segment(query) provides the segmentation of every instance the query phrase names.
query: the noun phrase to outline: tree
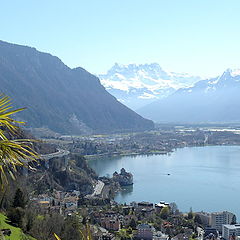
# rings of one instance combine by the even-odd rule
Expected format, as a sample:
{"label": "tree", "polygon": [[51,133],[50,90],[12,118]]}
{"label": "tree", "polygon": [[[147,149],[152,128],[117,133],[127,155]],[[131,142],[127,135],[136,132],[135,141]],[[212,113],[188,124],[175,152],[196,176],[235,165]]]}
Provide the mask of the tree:
{"label": "tree", "polygon": [[132,229],[136,229],[137,225],[137,224],[134,218],[132,218],[129,225]]}
{"label": "tree", "polygon": [[169,214],[169,208],[167,207],[163,207],[165,208],[162,208],[160,213],[160,217],[165,220],[168,218]]}
{"label": "tree", "polygon": [[14,180],[15,178],[13,172],[16,172],[18,166],[24,166],[22,167],[29,166],[29,161],[35,161],[38,157],[37,153],[33,150],[31,146],[32,144],[32,140],[26,139],[16,139],[19,131],[19,126],[24,123],[19,121],[14,120],[11,116],[12,115],[23,110],[24,108],[19,109],[15,110],[12,110],[11,101],[9,97],[2,94],[0,96],[0,182],[2,189],[8,182],[8,176],[10,175]]}
{"label": "tree", "polygon": [[232,222],[231,221],[232,226],[234,223],[235,225],[237,221],[236,220],[236,215],[233,215]]}
{"label": "tree", "polygon": [[22,221],[24,214],[24,210],[22,208],[18,207],[16,208],[12,208],[8,210],[7,215],[8,218],[10,222],[14,225],[18,227],[22,227]]}
{"label": "tree", "polygon": [[192,219],[193,219],[193,214],[192,209],[191,207],[187,217],[189,220]]}
{"label": "tree", "polygon": [[177,214],[179,211],[176,203],[175,202],[171,202],[173,203],[170,203],[170,208],[171,214]]}
{"label": "tree", "polygon": [[20,207],[24,209],[26,204],[25,198],[23,192],[22,193],[21,189],[18,188],[16,191],[13,202],[13,208],[15,208]]}
{"label": "tree", "polygon": [[194,222],[198,224],[202,224],[202,222],[201,218],[197,213],[194,218]]}

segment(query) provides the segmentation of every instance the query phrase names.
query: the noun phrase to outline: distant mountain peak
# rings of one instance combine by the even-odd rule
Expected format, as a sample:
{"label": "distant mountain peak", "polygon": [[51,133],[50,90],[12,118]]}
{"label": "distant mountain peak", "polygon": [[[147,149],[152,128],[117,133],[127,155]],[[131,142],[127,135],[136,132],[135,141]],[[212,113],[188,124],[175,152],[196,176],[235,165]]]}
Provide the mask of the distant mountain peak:
{"label": "distant mountain peak", "polygon": [[174,122],[225,122],[240,122],[240,113],[238,110],[240,107],[240,69],[233,70],[231,69],[227,69],[218,77],[199,81],[190,88],[182,88],[166,98],[158,100],[142,108],[139,113],[155,121]]}
{"label": "distant mountain peak", "polygon": [[165,97],[172,93],[179,88],[191,86],[196,82],[200,80],[200,77],[192,76],[188,74],[184,73],[175,73],[173,72],[169,73],[163,70],[161,66],[157,63],[153,63],[137,64],[136,63],[124,64],[115,63],[107,72],[107,73],[99,75],[100,80],[107,90],[118,99],[129,107],[135,110],[153,101],[160,98]]}
{"label": "distant mountain peak", "polygon": [[240,69],[234,69],[228,68],[222,73],[223,74],[219,76],[219,79],[227,78],[228,79],[232,77],[240,76]]}
{"label": "distant mountain peak", "polygon": [[226,69],[220,77],[221,78],[226,78],[226,79],[232,76],[232,72],[234,72],[229,68],[227,69]]}

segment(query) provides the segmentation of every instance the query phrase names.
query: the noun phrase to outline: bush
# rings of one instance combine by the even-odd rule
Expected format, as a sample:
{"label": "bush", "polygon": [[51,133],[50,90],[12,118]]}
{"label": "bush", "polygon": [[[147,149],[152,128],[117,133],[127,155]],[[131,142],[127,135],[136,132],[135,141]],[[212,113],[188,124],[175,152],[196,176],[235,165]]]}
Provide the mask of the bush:
{"label": "bush", "polygon": [[22,227],[22,222],[24,215],[24,210],[20,207],[16,207],[18,208],[10,208],[7,213],[8,220],[15,226],[20,227]]}

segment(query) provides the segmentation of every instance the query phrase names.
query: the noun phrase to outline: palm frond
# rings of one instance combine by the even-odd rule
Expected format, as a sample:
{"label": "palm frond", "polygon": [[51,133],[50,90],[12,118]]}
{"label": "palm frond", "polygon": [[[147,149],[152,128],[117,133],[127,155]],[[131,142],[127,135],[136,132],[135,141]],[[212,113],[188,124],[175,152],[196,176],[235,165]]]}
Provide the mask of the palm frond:
{"label": "palm frond", "polygon": [[17,109],[15,110],[11,110],[12,108],[11,103],[12,105],[11,100],[9,97],[2,94],[0,94],[0,127],[2,128],[6,128],[12,132],[15,132],[18,128],[15,124],[24,124],[24,122],[15,120],[9,116],[26,109],[24,108]]}
{"label": "palm frond", "polygon": [[12,173],[17,171],[17,167],[21,166],[26,167],[29,165],[29,162],[35,161],[40,158],[37,153],[33,150],[32,145],[33,140],[28,139],[24,139],[10,140],[6,135],[5,129],[8,129],[10,133],[14,134],[16,135],[19,128],[16,124],[23,124],[24,122],[19,121],[15,120],[10,116],[14,114],[23,110],[24,108],[12,110],[11,101],[9,97],[2,94],[0,94],[0,185],[4,187],[4,184],[8,182],[7,179],[7,173],[14,179],[14,173]]}
{"label": "palm frond", "polygon": [[[78,228],[79,231],[81,235],[82,239],[83,240],[90,240],[94,239],[92,237],[90,226],[91,225],[87,224],[84,229],[82,229]],[[55,232],[54,234],[54,238],[55,236],[56,240],[61,240]]]}
{"label": "palm frond", "polygon": [[62,240],[57,236],[58,235],[54,233],[54,237],[58,240]]}

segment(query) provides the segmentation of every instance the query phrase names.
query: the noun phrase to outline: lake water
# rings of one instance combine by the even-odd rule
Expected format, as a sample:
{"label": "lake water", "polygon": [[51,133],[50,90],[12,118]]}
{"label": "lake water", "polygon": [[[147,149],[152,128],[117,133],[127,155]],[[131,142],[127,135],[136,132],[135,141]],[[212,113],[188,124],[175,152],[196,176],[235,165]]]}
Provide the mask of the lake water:
{"label": "lake water", "polygon": [[155,203],[161,201],[172,202],[176,202],[180,210],[186,212],[192,207],[193,211],[219,211],[226,210],[234,212],[240,219],[240,146],[207,146],[205,147],[191,147],[178,149],[174,152],[167,155],[156,155],[146,156],[146,155],[109,158],[94,160],[89,161],[91,167],[101,176],[112,175],[114,171],[119,171],[123,167],[134,175],[134,185],[125,189],[116,196],[115,201],[123,203],[129,203],[133,201],[149,201]]}

